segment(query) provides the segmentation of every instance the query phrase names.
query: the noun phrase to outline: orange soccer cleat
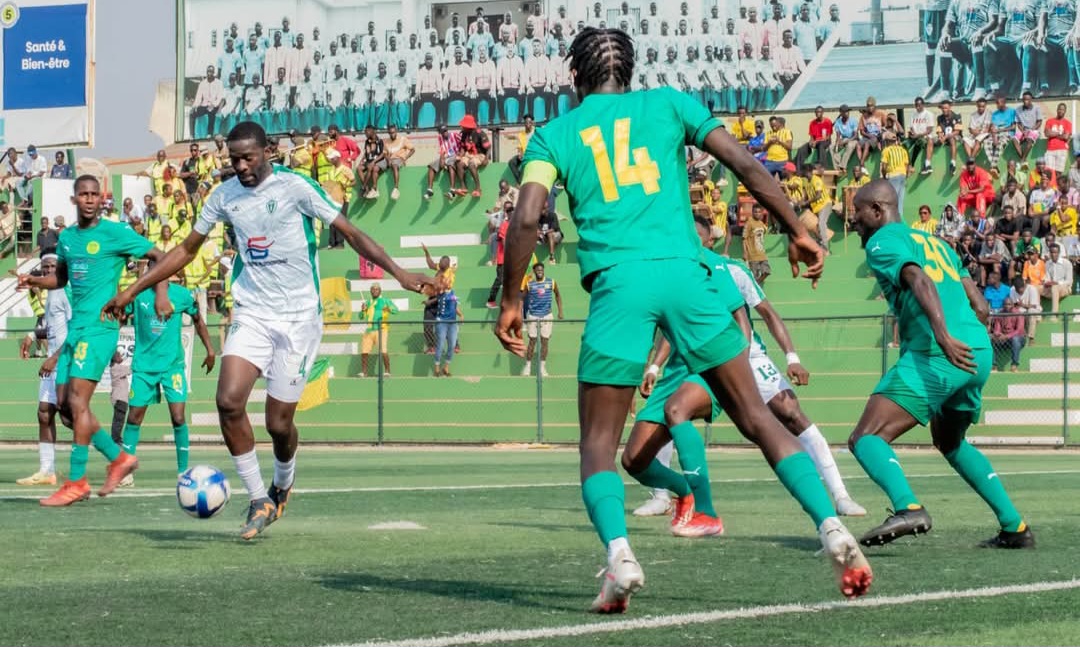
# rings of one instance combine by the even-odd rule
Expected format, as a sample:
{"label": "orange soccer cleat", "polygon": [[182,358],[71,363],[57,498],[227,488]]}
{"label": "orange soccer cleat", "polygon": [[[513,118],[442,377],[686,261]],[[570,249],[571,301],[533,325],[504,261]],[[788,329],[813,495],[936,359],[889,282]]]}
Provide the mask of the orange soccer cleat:
{"label": "orange soccer cleat", "polygon": [[119,456],[108,465],[106,478],[104,484],[98,492],[98,495],[102,497],[112,493],[120,484],[123,479],[133,473],[138,467],[138,459],[133,455],[122,451]]}
{"label": "orange soccer cleat", "polygon": [[48,497],[40,500],[40,505],[46,507],[63,507],[71,505],[76,502],[85,501],[90,498],[91,489],[85,477],[77,481],[68,480],[54,493]]}

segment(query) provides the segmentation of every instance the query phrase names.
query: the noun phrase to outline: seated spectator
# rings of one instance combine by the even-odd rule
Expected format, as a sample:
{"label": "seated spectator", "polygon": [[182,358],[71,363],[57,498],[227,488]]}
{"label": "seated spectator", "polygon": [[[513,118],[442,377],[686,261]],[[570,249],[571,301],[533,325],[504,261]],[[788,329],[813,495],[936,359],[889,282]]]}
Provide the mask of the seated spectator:
{"label": "seated spectator", "polygon": [[991,313],[997,313],[1003,309],[1010,294],[1010,287],[1001,283],[1001,276],[999,272],[993,271],[987,276],[987,284],[983,291],[983,294],[989,305]]}
{"label": "seated spectator", "polygon": [[1007,208],[1003,210],[1002,216],[996,223],[994,227],[994,232],[1006,245],[1011,250],[1015,248],[1016,243],[1019,239],[1021,233],[1024,229],[1020,226],[1020,221],[1015,217],[1011,208]]}
{"label": "seated spectator", "polygon": [[444,169],[449,175],[449,189],[446,194],[448,198],[452,199],[457,196],[454,191],[458,150],[458,134],[449,132],[446,124],[441,124],[438,129],[437,140],[438,151],[435,158],[428,166],[428,186],[424,194],[424,199],[430,199],[434,194],[433,186],[435,178]]}
{"label": "seated spectator", "polygon": [[556,265],[556,249],[563,239],[563,233],[561,230],[557,213],[545,206],[544,210],[541,214],[538,224],[538,242],[547,246],[549,253],[548,264],[552,265]]}
{"label": "seated spectator", "polygon": [[957,142],[962,136],[962,122],[960,116],[952,110],[952,103],[947,99],[940,103],[941,113],[937,118],[937,126],[935,136],[935,143],[939,146],[949,145],[950,154],[949,169],[950,174],[955,174],[957,167],[956,161],[957,157]]}
{"label": "seated spectator", "polygon": [[1044,264],[1044,279],[1042,287],[1042,297],[1051,299],[1051,313],[1058,313],[1060,300],[1072,294],[1073,284],[1073,270],[1072,263],[1067,259],[1061,257],[1061,250],[1058,244],[1050,245],[1050,260]]}
{"label": "seated spectator", "polygon": [[[807,197],[810,210],[817,220],[816,234],[819,241],[826,253],[829,253],[829,244],[833,234],[828,225],[833,209],[832,198],[824,183],[824,162],[819,162],[814,165],[812,173],[808,173]],[[811,230],[812,236],[816,230]]]}
{"label": "seated spectator", "polygon": [[457,195],[464,196],[467,192],[466,171],[473,177],[473,186],[472,197],[478,198],[482,195],[478,171],[487,165],[490,143],[485,133],[478,129],[474,116],[467,114],[460,122],[461,130],[458,137],[460,144],[460,153],[457,159],[456,167],[460,188],[455,190]]}
{"label": "seated spectator", "polygon": [[766,249],[764,245],[764,241],[767,230],[767,226],[765,222],[765,210],[756,203],[752,206],[751,217],[744,226],[742,235],[743,245],[743,260],[747,262],[755,279],[759,284],[763,284],[771,272]]}
{"label": "seated spectator", "polygon": [[1051,185],[1051,178],[1047,175],[1042,175],[1038,188],[1032,190],[1029,196],[1029,210],[1033,216],[1048,216],[1054,209],[1058,202],[1059,195],[1057,189]]}
{"label": "seated spectator", "polygon": [[1011,159],[1007,161],[1006,173],[998,178],[999,186],[1002,190],[1006,190],[1009,180],[1015,180],[1021,192],[1025,195],[1033,187],[1029,185],[1029,175],[1025,170],[1026,164],[1022,170],[1018,165],[1016,160]]}
{"label": "seated spectator", "polygon": [[70,164],[66,163],[65,158],[65,153],[62,151],[57,151],[55,155],[55,163],[50,172],[50,178],[63,179],[73,179],[73,170]]}
{"label": "seated spectator", "polygon": [[897,205],[899,214],[904,217],[904,202],[908,177],[911,173],[910,160],[907,150],[901,145],[895,133],[891,132],[885,132],[882,137],[886,145],[882,151],[881,174],[893,187],[897,195]]}
{"label": "seated spectator", "polygon": [[352,137],[343,134],[337,124],[330,124],[327,128],[327,134],[331,141],[333,148],[339,152],[341,161],[344,165],[352,168],[355,162],[359,157],[361,153],[360,147]]}
{"label": "seated spectator", "polygon": [[969,119],[967,128],[963,136],[963,143],[967,159],[975,159],[981,151],[984,142],[990,135],[990,128],[991,124],[990,115],[986,109],[986,99],[980,96],[976,103],[976,110]]}
{"label": "seated spectator", "polygon": [[1058,178],[1057,186],[1059,195],[1065,197],[1069,205],[1080,208],[1080,186],[1074,184],[1068,176],[1061,174]]}
{"label": "seated spectator", "polygon": [[394,182],[394,187],[390,195],[391,200],[397,200],[400,196],[399,186],[400,182],[400,169],[406,165],[408,159],[412,157],[416,149],[407,136],[399,133],[396,124],[390,124],[388,128],[388,138],[383,142],[385,153]]}
{"label": "seated spectator", "polygon": [[912,228],[930,235],[934,235],[937,231],[939,222],[932,217],[932,211],[929,205],[924,204],[919,207],[918,214],[918,219],[911,224]]}
{"label": "seated spectator", "polygon": [[1042,136],[1043,116],[1041,109],[1033,100],[1033,95],[1029,90],[1022,93],[1022,105],[1015,110],[1017,123],[1016,133],[1013,142],[1014,149],[1021,160],[1026,160],[1031,150]]}
{"label": "seated spectator", "polygon": [[978,257],[979,244],[976,242],[972,233],[966,230],[961,235],[959,240],[956,244],[955,250],[959,258],[962,265],[979,285],[983,285],[980,276]]}
{"label": "seated spectator", "polygon": [[[995,350],[1011,352],[1011,372],[1017,372],[1019,367],[1021,349],[1026,345],[1027,337],[1025,333],[1025,318],[1020,311],[1020,305],[1016,302],[1009,302],[1007,309],[1007,314],[994,317],[991,326],[991,341]],[[995,361],[993,369],[997,370],[997,362]]]}
{"label": "seated spectator", "polygon": [[[1039,187],[1044,176],[1048,176],[1050,180],[1050,187],[1056,187],[1058,183],[1057,172],[1046,166],[1045,158],[1041,157],[1036,159],[1034,168],[1028,175],[1028,185],[1030,190],[1034,190]],[[1027,168],[1025,163],[1024,168]]]}
{"label": "seated spectator", "polygon": [[1069,144],[1073,135],[1073,128],[1071,122],[1066,118],[1067,108],[1066,103],[1059,103],[1056,108],[1055,117],[1046,121],[1045,128],[1045,135],[1047,139],[1047,145],[1045,155],[1047,166],[1059,174],[1063,174],[1066,170]]}
{"label": "seated spectator", "polygon": [[770,131],[766,133],[764,141],[765,151],[764,165],[770,174],[778,176],[783,168],[790,160],[792,145],[792,133],[784,126],[780,117],[774,116],[769,118]]}
{"label": "seated spectator", "polygon": [[747,145],[748,151],[760,162],[765,163],[766,153],[764,123],[760,120],[754,121],[754,133],[749,139]]}
{"label": "seated spectator", "polygon": [[991,175],[985,170],[977,166],[975,160],[970,158],[966,161],[965,169],[959,176],[960,191],[957,203],[957,208],[961,214],[966,216],[968,208],[974,208],[980,217],[985,219],[987,206],[994,198],[994,192]]}
{"label": "seated spectator", "polygon": [[1020,189],[1020,185],[1016,178],[1012,177],[1006,181],[1005,190],[998,199],[999,203],[999,208],[1003,210],[1007,207],[1011,207],[1014,214],[1018,217],[1022,217],[1027,214],[1028,206],[1028,196]]}
{"label": "seated spectator", "polygon": [[499,193],[492,208],[488,210],[488,214],[493,213],[502,209],[504,202],[508,201],[515,205],[517,201],[519,193],[519,189],[510,185],[508,181],[504,179],[499,181]]}
{"label": "seated spectator", "polygon": [[1025,259],[1021,276],[1027,284],[1037,287],[1043,286],[1046,281],[1046,265],[1039,256],[1037,250],[1033,248],[1026,249],[1024,257]]}
{"label": "seated spectator", "polygon": [[1044,261],[1048,261],[1050,257],[1050,252],[1049,248],[1058,242],[1057,238],[1054,232],[1050,231],[1045,237],[1041,239],[1042,245],[1041,256]]}
{"label": "seated spectator", "polygon": [[523,157],[529,141],[535,129],[535,123],[531,115],[527,113],[523,116],[523,122],[524,128],[516,136],[516,154],[508,162],[509,168],[516,181],[520,184],[522,177],[522,168]]}
{"label": "seated spectator", "polygon": [[1027,284],[1022,277],[1018,276],[1013,278],[1012,287],[1007,303],[1014,302],[1019,306],[1019,312],[1025,315],[1025,326],[1029,339],[1034,340],[1039,317],[1042,312],[1041,299],[1041,289]]}
{"label": "seated spectator", "polygon": [[1050,215],[1050,228],[1057,235],[1062,237],[1077,236],[1077,231],[1078,209],[1074,206],[1070,205],[1066,196],[1061,195],[1055,208]]}
{"label": "seated spectator", "polygon": [[738,105],[736,109],[736,117],[730,122],[728,130],[738,143],[744,146],[748,146],[751,139],[757,131],[756,126],[760,121],[756,121],[749,115],[745,105]]}
{"label": "seated spectator", "polygon": [[1022,231],[1019,240],[1015,243],[1014,250],[1014,256],[1022,259],[1026,258],[1026,255],[1029,250],[1034,250],[1037,254],[1041,256],[1042,248],[1042,244],[1041,240],[1035,237],[1030,229],[1026,229]]}
{"label": "seated spectator", "polygon": [[923,97],[916,97],[914,104],[914,111],[910,119],[906,138],[910,157],[913,165],[919,151],[924,149],[925,153],[921,175],[928,175],[932,173],[932,159],[935,140],[935,116],[926,109]]}
{"label": "seated spectator", "polygon": [[833,133],[833,121],[824,116],[824,109],[821,105],[815,108],[814,118],[809,125],[809,141],[798,148],[795,158],[796,165],[800,170],[805,166],[811,154],[815,156],[815,162],[824,164],[829,151]]}
{"label": "seated spectator", "polygon": [[980,267],[981,283],[985,283],[990,273],[997,272],[1010,278],[1015,275],[1012,263],[1012,256],[1006,245],[991,232],[987,234],[980,250],[978,260]]}
{"label": "seated spectator", "polygon": [[859,120],[851,116],[848,104],[842,104],[839,110],[839,115],[832,125],[835,136],[835,140],[831,148],[831,153],[833,168],[841,172],[843,178],[847,173],[850,159],[858,144],[859,130]]}
{"label": "seated spectator", "polygon": [[950,245],[955,246],[959,239],[964,224],[954,208],[951,204],[946,204],[944,208],[936,229],[935,235],[947,241]]}

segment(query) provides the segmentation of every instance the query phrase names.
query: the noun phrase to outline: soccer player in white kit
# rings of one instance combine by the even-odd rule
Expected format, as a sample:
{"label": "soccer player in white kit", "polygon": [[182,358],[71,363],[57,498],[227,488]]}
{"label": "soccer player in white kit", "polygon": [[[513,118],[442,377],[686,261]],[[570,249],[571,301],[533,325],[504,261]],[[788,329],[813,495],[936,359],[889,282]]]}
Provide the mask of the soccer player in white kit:
{"label": "soccer player in white kit", "polygon": [[[40,377],[37,416],[39,427],[39,469],[34,474],[16,481],[18,485],[56,485],[55,462],[56,425],[55,419],[59,403],[65,402],[64,391],[67,385],[56,383],[55,370],[58,362],[59,352],[65,341],[72,311],[69,299],[70,288],[49,290],[46,300],[44,319],[46,327],[48,357],[39,370]],[[42,256],[40,268],[43,276],[50,276],[56,271],[57,255],[49,253]],[[70,428],[72,424],[70,415],[65,409],[60,410],[62,422]]]}
{"label": "soccer player in white kit", "polygon": [[[190,235],[139,280],[111,300],[102,313],[115,317],[144,289],[176,273],[193,260],[218,221],[233,224],[238,252],[233,271],[232,293],[234,300],[231,329],[224,347],[216,398],[222,432],[238,474],[250,496],[250,507],[240,536],[250,540],[283,515],[293,483],[298,434],[294,421],[296,407],[306,383],[306,375],[317,356],[323,330],[315,219],[338,230],[352,248],[387,271],[407,289],[418,291],[433,280],[401,269],[372,238],[358,230],[319,186],[309,178],[268,162],[266,131],[254,122],[240,122],[226,139],[236,177],[225,182],[207,201]],[[268,490],[263,482],[255,450],[255,440],[245,407],[253,387],[260,375],[266,379],[266,424],[274,449],[274,477]]]}

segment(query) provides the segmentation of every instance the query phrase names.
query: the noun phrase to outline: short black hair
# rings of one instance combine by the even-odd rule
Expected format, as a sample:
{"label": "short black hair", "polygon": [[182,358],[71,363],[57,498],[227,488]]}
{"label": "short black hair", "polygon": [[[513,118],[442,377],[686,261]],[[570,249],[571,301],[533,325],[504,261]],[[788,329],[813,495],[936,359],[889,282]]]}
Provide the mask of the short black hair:
{"label": "short black hair", "polygon": [[695,224],[701,226],[707,230],[711,230],[713,223],[703,216],[699,215],[693,216]]}
{"label": "short black hair", "polygon": [[73,189],[77,195],[78,190],[78,186],[82,183],[87,182],[91,182],[97,185],[99,189],[101,185],[99,179],[93,175],[85,174],[77,177],[73,185]]}
{"label": "short black hair", "polygon": [[535,270],[539,268],[542,269],[544,268],[544,263],[538,261],[532,265],[532,269]]}
{"label": "short black hair", "polygon": [[252,121],[244,121],[237,124],[229,133],[227,137],[227,142],[253,140],[259,147],[264,148],[268,145],[267,135],[263,127]]}

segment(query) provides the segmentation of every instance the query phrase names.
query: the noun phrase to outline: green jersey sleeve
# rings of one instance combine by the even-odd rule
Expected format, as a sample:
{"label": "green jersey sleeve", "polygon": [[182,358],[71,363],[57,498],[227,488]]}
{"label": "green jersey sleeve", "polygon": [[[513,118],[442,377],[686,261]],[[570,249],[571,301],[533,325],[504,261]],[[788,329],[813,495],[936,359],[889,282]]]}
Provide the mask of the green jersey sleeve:
{"label": "green jersey sleeve", "polygon": [[169,287],[169,298],[173,305],[176,312],[194,316],[198,315],[198,307],[190,291],[187,289],[172,283]]}
{"label": "green jersey sleeve", "polygon": [[913,241],[901,231],[904,227],[895,228],[887,226],[875,233],[867,243],[866,250],[866,256],[868,267],[879,279],[897,289],[901,288],[901,273],[904,267],[909,264],[923,265],[923,260],[918,255]]}
{"label": "green jersey sleeve", "polygon": [[530,138],[523,159],[523,167],[527,167],[530,162],[544,162],[553,166],[557,171],[560,167],[556,158],[554,149],[549,144],[546,137],[544,129],[537,129]]}
{"label": "green jersey sleeve", "polygon": [[706,136],[715,129],[721,126],[721,122],[713,116],[709,110],[688,94],[669,87],[656,90],[672,104],[675,114],[680,117],[686,134],[686,142],[701,149]]}

